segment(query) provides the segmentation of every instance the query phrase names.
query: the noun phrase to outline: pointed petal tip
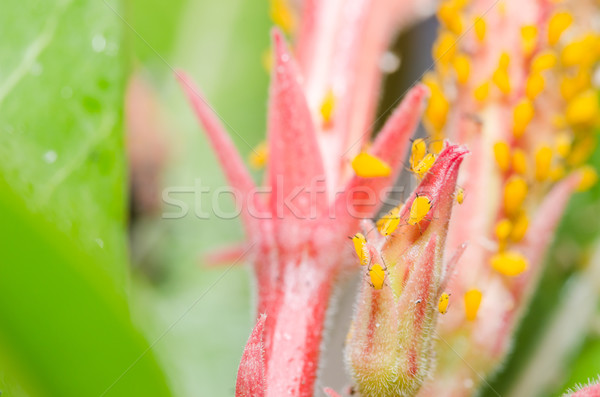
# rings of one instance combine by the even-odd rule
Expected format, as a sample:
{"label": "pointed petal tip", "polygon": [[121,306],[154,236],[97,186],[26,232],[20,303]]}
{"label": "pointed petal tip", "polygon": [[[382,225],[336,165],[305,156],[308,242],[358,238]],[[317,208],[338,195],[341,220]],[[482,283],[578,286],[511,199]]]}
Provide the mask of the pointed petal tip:
{"label": "pointed petal tip", "polygon": [[263,337],[266,314],[261,314],[257,320],[257,322],[248,340],[243,353],[237,375],[235,397],[263,397],[266,391],[265,374],[264,347]]}

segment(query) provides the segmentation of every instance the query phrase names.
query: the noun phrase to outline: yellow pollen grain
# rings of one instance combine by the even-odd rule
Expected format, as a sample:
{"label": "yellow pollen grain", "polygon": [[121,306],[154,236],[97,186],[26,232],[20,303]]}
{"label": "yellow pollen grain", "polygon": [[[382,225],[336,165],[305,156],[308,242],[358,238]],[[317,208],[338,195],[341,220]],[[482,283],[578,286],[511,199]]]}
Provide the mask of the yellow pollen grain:
{"label": "yellow pollen grain", "polygon": [[379,290],[383,287],[385,279],[385,272],[383,268],[380,264],[375,264],[369,269],[369,273],[370,279],[374,289]]}
{"label": "yellow pollen grain", "polygon": [[442,31],[434,44],[433,49],[432,55],[434,60],[439,63],[443,66],[448,66],[455,55],[457,48],[456,43],[457,37],[452,33],[448,31]]}
{"label": "yellow pollen grain", "polygon": [[254,169],[258,170],[264,168],[264,167],[268,161],[269,154],[268,145],[267,143],[263,141],[256,146],[249,155],[248,159],[250,166]]}
{"label": "yellow pollen grain", "polygon": [[391,173],[391,168],[387,163],[377,157],[365,152],[360,152],[352,161],[352,167],[356,174],[360,177],[366,178],[385,177],[389,176]]}
{"label": "yellow pollen grain", "polygon": [[505,218],[505,219],[500,220],[496,225],[494,231],[497,239],[501,242],[503,242],[507,240],[511,233],[512,229],[512,224],[510,220]]}
{"label": "yellow pollen grain", "polygon": [[449,304],[449,294],[445,293],[442,293],[439,299],[438,306],[438,310],[440,314],[446,314]]}
{"label": "yellow pollen grain", "polygon": [[577,171],[580,173],[581,177],[580,181],[577,187],[577,191],[586,191],[593,187],[598,181],[598,174],[596,170],[592,167],[587,165],[582,167]]}
{"label": "yellow pollen grain", "polygon": [[352,241],[354,245],[355,251],[359,259],[361,265],[364,266],[368,264],[369,260],[369,256],[366,244],[366,239],[364,235],[360,233],[357,233],[352,237]]}
{"label": "yellow pollen grain", "polygon": [[538,30],[537,26],[533,25],[527,25],[522,27],[521,28],[521,43],[522,49],[525,55],[528,56],[533,52],[537,44]]}
{"label": "yellow pollen grain", "polygon": [[469,57],[463,54],[458,54],[453,61],[453,66],[456,74],[457,82],[461,84],[465,84],[468,81],[470,73],[470,61]]}
{"label": "yellow pollen grain", "polygon": [[529,219],[525,211],[521,211],[517,216],[513,222],[511,231],[510,235],[510,239],[514,242],[520,242],[525,236],[527,232],[529,224]]}
{"label": "yellow pollen grain", "polygon": [[429,173],[429,171],[435,162],[436,158],[434,154],[430,153],[429,153],[412,169],[417,175],[421,180],[428,171]]}
{"label": "yellow pollen grain", "polygon": [[270,0],[270,14],[271,20],[283,30],[286,34],[290,34],[295,30],[296,24],[296,20],[295,15],[290,6],[287,0]]}
{"label": "yellow pollen grain", "polygon": [[420,138],[412,142],[411,153],[410,158],[411,168],[415,168],[425,156],[427,153],[427,145],[424,139]]}
{"label": "yellow pollen grain", "polygon": [[464,25],[462,16],[460,12],[460,5],[454,2],[450,1],[445,1],[440,5],[438,9],[437,16],[440,22],[450,31],[456,35],[460,35],[462,33]]}
{"label": "yellow pollen grain", "polygon": [[567,121],[570,125],[577,126],[588,126],[594,124],[598,119],[600,111],[597,93],[593,90],[590,89],[576,96],[573,100],[568,103],[565,115]]}
{"label": "yellow pollen grain", "polygon": [[526,152],[524,150],[519,148],[514,148],[512,155],[512,167],[514,172],[520,175],[525,175],[528,169],[527,158]]}
{"label": "yellow pollen grain", "polygon": [[415,225],[424,219],[427,215],[431,209],[431,203],[430,199],[426,196],[417,196],[412,203],[407,223],[411,225]]}
{"label": "yellow pollen grain", "polygon": [[335,108],[336,99],[332,89],[329,89],[324,97],[320,107],[320,111],[322,118],[324,126],[329,126],[332,120],[332,118]]}
{"label": "yellow pollen grain", "polygon": [[552,160],[552,150],[549,146],[545,145],[537,149],[535,156],[535,179],[538,181],[545,181],[549,176],[551,170]]}
{"label": "yellow pollen grain", "polygon": [[513,113],[513,134],[516,138],[520,138],[524,133],[527,127],[532,120],[534,116],[535,110],[532,102],[527,99],[522,99],[515,107]]}
{"label": "yellow pollen grain", "polygon": [[545,81],[543,77],[540,73],[533,73],[528,76],[526,83],[526,87],[525,89],[526,95],[530,100],[534,100],[544,89],[545,85]]}
{"label": "yellow pollen grain", "polygon": [[481,42],[485,39],[486,33],[486,24],[485,20],[481,17],[476,17],[474,21],[474,28],[475,34],[478,40]]}
{"label": "yellow pollen grain", "polygon": [[492,256],[490,260],[493,269],[499,273],[506,276],[513,277],[517,276],[521,274],[526,270],[528,266],[528,262],[526,258],[521,254],[517,252],[513,251],[504,252],[498,253]]}
{"label": "yellow pollen grain", "polygon": [[498,166],[501,171],[504,172],[508,171],[510,166],[510,149],[509,144],[503,141],[499,141],[494,144],[493,148],[494,154],[495,159]]}
{"label": "yellow pollen grain", "polygon": [[540,53],[533,58],[531,65],[531,69],[532,73],[539,73],[545,70],[553,68],[557,62],[557,57],[553,52],[547,51],[546,52]]}
{"label": "yellow pollen grain", "polygon": [[518,213],[528,193],[528,187],[526,181],[522,176],[515,175],[509,178],[504,187],[503,202],[505,211],[508,216],[512,216]]}
{"label": "yellow pollen grain", "polygon": [[474,321],[477,317],[478,311],[481,303],[482,297],[482,292],[477,289],[471,289],[465,293],[464,297],[465,309],[465,316],[468,321]]}
{"label": "yellow pollen grain", "polygon": [[557,44],[565,30],[572,24],[573,18],[571,14],[567,12],[562,11],[554,14],[550,19],[548,26],[548,42],[551,46]]}
{"label": "yellow pollen grain", "polygon": [[484,82],[476,88],[475,88],[474,92],[474,96],[477,101],[482,102],[486,100],[488,98],[489,94],[489,82]]}
{"label": "yellow pollen grain", "polygon": [[569,154],[571,150],[572,140],[571,134],[567,132],[560,132],[555,139],[555,149],[558,155],[562,158],[566,158]]}

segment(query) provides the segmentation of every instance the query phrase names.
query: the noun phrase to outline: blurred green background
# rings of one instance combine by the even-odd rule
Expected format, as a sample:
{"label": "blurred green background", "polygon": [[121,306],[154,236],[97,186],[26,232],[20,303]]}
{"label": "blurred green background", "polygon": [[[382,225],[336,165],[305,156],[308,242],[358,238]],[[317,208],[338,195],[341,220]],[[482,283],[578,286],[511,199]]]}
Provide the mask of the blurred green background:
{"label": "blurred green background", "polygon": [[[247,269],[242,266],[206,268],[202,262],[202,253],[243,239],[238,220],[196,217],[192,211],[181,219],[161,219],[161,211],[128,211],[136,198],[129,193],[130,169],[125,148],[125,93],[130,76],[137,75],[157,112],[139,118],[139,123],[152,131],[157,142],[164,160],[156,165],[156,188],[176,187],[186,191],[172,195],[193,208],[196,198],[190,190],[195,184],[216,187],[226,184],[214,157],[173,76],[175,68],[183,68],[195,79],[212,105],[229,126],[236,145],[244,157],[264,138],[268,76],[262,62],[269,43],[268,2],[247,0],[103,1],[6,1],[2,4],[0,23],[0,220],[0,391],[7,396],[228,396],[233,395],[237,363],[253,322],[251,283]],[[597,188],[574,199],[554,250],[568,255],[555,255],[521,331],[514,353],[492,386],[504,396],[525,372],[537,343],[542,337],[572,278],[584,267],[599,230],[589,219],[599,212],[600,192]],[[381,102],[384,109],[429,65],[429,50],[435,26],[431,21],[397,41],[396,51],[416,59],[388,78]],[[597,326],[563,365],[563,374],[552,386],[557,393],[600,372],[600,339]],[[230,200],[223,200],[222,209],[231,209]],[[200,202],[202,209],[211,210],[210,202]]]}

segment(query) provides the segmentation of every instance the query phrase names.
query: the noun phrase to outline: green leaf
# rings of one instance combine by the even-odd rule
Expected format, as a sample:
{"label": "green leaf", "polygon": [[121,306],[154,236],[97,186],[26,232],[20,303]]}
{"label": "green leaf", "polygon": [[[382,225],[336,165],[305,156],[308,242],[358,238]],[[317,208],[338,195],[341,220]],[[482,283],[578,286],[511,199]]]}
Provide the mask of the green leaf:
{"label": "green leaf", "polygon": [[133,327],[129,316],[127,304],[110,276],[94,258],[78,248],[69,237],[60,232],[39,215],[31,214],[20,199],[0,179],[0,218],[4,223],[0,231],[0,316],[2,320],[0,330],[0,384],[9,395],[52,396],[170,396],[165,379],[147,343]]}
{"label": "green leaf", "polygon": [[[59,1],[10,0],[3,3],[0,15],[0,34],[4,38],[0,53],[0,171],[11,186],[25,198],[30,209],[41,213],[95,257],[123,286],[126,279],[127,263],[125,229],[124,225],[126,204],[124,158],[122,128],[123,93],[125,66],[120,55],[121,39],[121,19],[102,1],[63,0]],[[119,9],[112,0],[112,7]]]}

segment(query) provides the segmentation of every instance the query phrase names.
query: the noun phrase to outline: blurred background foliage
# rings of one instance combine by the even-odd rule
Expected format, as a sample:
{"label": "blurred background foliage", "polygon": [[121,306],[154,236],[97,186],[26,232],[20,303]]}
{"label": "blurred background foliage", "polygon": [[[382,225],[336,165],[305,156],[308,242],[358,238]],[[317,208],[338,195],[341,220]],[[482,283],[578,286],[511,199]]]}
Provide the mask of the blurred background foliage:
{"label": "blurred background foliage", "polygon": [[[222,173],[173,76],[177,67],[185,70],[195,79],[214,108],[227,123],[235,143],[244,157],[264,138],[268,77],[263,61],[269,44],[268,2],[247,0],[101,1],[58,0],[53,2],[8,0],[0,13],[0,142],[0,216],[3,222],[0,239],[0,389],[8,396],[59,396],[103,395],[129,395],[232,396],[238,361],[254,319],[250,277],[244,266],[205,267],[202,253],[243,239],[238,220],[215,217],[211,195],[193,193],[199,185],[214,188],[226,185]],[[575,197],[563,223],[544,278],[518,336],[512,356],[491,386],[505,396],[530,364],[530,359],[564,293],[570,279],[587,266],[599,231],[595,220],[600,202],[599,187]],[[186,216],[176,217],[177,207],[165,205],[146,211],[135,211],[136,194],[129,198],[125,142],[124,101],[128,79],[138,76],[158,111],[141,118],[160,144],[164,161],[156,166],[157,190],[177,188],[169,194],[191,208]],[[403,61],[399,70],[387,78],[380,108],[385,111],[431,63],[429,52],[436,27],[432,19],[400,37],[394,48]],[[592,320],[589,334],[563,364],[564,372],[547,393],[559,392],[600,372],[600,338]],[[221,195],[216,207],[231,212],[232,201]],[[192,211],[196,204],[210,215],[205,220]],[[598,152],[591,161],[600,166]]]}

